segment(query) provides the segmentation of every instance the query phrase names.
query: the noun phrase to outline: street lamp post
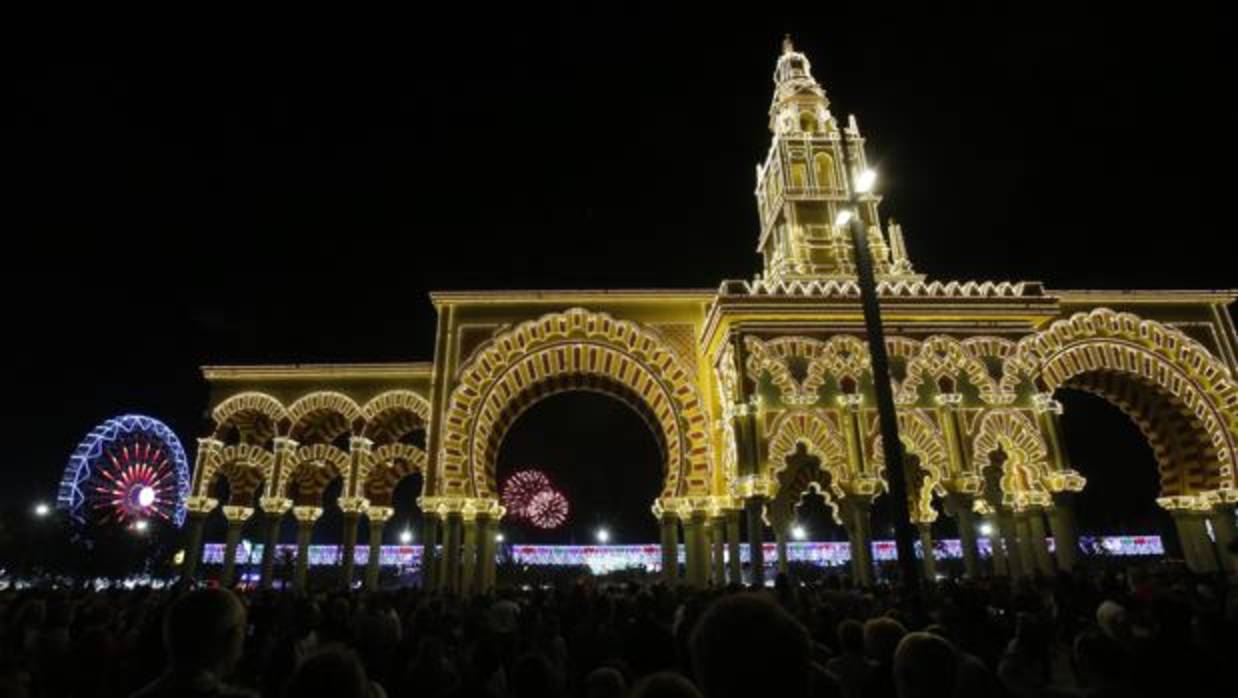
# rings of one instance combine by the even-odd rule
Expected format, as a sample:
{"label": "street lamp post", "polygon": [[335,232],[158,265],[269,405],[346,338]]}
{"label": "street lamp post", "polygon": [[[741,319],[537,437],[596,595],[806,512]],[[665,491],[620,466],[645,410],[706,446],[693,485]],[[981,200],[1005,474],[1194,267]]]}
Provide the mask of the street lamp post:
{"label": "street lamp post", "polygon": [[906,492],[902,444],[898,434],[898,426],[872,258],[860,209],[860,194],[870,191],[875,178],[871,171],[855,174],[846,128],[840,128],[845,181],[852,209],[849,215],[840,216],[851,232],[856,271],[867,334],[886,471],[886,478],[895,533],[898,561],[903,583],[913,588],[919,587],[919,578],[914,553],[915,530],[911,522]]}

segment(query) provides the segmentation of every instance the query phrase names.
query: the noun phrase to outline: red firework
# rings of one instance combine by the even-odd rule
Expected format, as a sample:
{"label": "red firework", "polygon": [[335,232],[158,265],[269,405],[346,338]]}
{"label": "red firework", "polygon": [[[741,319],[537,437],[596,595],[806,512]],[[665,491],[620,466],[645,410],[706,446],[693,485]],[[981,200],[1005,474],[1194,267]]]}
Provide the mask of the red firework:
{"label": "red firework", "polygon": [[545,489],[534,495],[527,508],[527,519],[536,527],[548,530],[558,528],[566,522],[569,511],[569,503],[564,495],[554,489]]}
{"label": "red firework", "polygon": [[102,520],[123,523],[157,517],[169,521],[175,500],[175,479],[173,469],[161,445],[139,439],[126,443],[113,445],[97,462],[95,482],[93,486],[94,509],[102,511]]}
{"label": "red firework", "polygon": [[542,471],[529,469],[516,472],[507,479],[502,488],[502,500],[508,514],[515,519],[529,519],[529,506],[536,495],[544,491],[552,489],[551,481]]}

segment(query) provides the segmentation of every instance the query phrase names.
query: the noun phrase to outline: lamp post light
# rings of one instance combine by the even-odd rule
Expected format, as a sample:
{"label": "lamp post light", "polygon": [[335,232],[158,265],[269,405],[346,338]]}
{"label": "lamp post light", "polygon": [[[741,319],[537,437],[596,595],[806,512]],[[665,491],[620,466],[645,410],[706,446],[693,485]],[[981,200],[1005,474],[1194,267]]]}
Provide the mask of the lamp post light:
{"label": "lamp post light", "polygon": [[408,529],[404,529],[399,535],[399,540],[401,544],[406,545],[410,544],[413,540],[413,536],[412,531]]}
{"label": "lamp post light", "polygon": [[495,542],[499,543],[503,543],[505,539],[505,538],[504,534],[500,532],[495,535]]}
{"label": "lamp post light", "polygon": [[988,537],[993,534],[993,526],[986,522],[979,525],[979,531],[982,536]]}
{"label": "lamp post light", "polygon": [[34,514],[40,518],[45,518],[51,514],[51,508],[46,502],[37,502],[34,508]]}
{"label": "lamp post light", "polygon": [[886,477],[902,582],[914,589],[920,585],[914,550],[915,531],[911,522],[907,498],[902,446],[898,433],[897,415],[894,402],[872,258],[860,209],[860,195],[871,192],[877,176],[870,170],[853,175],[855,167],[849,146],[846,127],[839,129],[844,165],[844,178],[852,209],[841,211],[836,224],[848,226],[851,234],[856,271],[867,335],[886,471]]}
{"label": "lamp post light", "polygon": [[600,544],[605,544],[609,541],[610,535],[608,530],[604,527],[598,529],[596,533],[596,539]]}
{"label": "lamp post light", "polygon": [[792,537],[797,541],[804,541],[807,537],[807,533],[805,528],[801,525],[795,525],[791,530]]}

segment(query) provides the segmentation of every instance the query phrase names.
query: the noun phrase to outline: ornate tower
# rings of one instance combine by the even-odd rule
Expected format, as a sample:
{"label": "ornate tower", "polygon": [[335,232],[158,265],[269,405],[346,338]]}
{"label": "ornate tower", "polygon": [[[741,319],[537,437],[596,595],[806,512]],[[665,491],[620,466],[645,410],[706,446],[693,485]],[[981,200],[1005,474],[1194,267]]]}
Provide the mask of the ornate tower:
{"label": "ornate tower", "polygon": [[[758,250],[764,257],[764,277],[771,281],[845,279],[855,276],[850,239],[843,228],[834,224],[839,211],[850,208],[849,182],[855,179],[844,172],[843,133],[829,110],[829,101],[821,85],[814,79],[807,56],[795,50],[788,36],[774,74],[775,90],[770,109],[769,127],[774,137],[764,164],[757,167],[756,196],[761,226]],[[888,237],[884,234],[878,214],[879,197],[871,193],[862,195],[859,213],[866,226],[878,276],[883,280],[923,280],[915,274],[907,257],[900,227],[891,222]],[[845,138],[859,172],[867,166],[863,140],[854,117],[850,117]]]}

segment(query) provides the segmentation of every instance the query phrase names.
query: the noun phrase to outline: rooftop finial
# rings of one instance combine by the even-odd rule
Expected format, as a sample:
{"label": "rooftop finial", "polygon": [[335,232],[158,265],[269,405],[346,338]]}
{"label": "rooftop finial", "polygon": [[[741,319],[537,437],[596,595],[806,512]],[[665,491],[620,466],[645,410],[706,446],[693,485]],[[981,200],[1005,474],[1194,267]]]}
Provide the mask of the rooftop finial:
{"label": "rooftop finial", "polygon": [[789,33],[785,34],[782,42],[782,46],[783,54],[788,54],[794,52],[794,46],[791,37]]}

